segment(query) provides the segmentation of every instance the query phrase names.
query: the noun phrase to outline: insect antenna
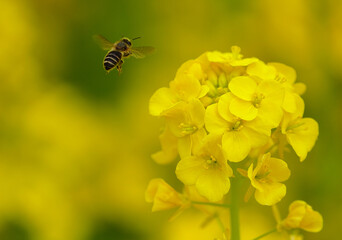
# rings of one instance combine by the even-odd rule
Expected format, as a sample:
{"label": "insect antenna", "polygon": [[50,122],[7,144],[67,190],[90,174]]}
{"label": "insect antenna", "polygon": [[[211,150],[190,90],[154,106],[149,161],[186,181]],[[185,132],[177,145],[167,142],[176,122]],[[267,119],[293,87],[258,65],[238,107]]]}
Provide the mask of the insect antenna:
{"label": "insect antenna", "polygon": [[137,37],[135,38],[131,39],[134,40],[141,38],[142,37]]}

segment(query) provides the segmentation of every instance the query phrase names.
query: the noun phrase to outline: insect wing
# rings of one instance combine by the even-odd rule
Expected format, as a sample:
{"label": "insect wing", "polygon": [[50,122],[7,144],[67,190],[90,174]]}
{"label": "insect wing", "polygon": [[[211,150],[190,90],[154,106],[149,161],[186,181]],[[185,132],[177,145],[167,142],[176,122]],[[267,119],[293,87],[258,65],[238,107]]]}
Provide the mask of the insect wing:
{"label": "insect wing", "polygon": [[149,46],[144,46],[146,47],[132,47],[131,50],[132,56],[136,58],[143,58],[147,55],[152,53],[154,50],[154,48]]}
{"label": "insect wing", "polygon": [[112,49],[112,48],[114,44],[112,43],[104,37],[101,35],[94,35],[93,37],[94,39],[100,46],[103,50],[108,50]]}

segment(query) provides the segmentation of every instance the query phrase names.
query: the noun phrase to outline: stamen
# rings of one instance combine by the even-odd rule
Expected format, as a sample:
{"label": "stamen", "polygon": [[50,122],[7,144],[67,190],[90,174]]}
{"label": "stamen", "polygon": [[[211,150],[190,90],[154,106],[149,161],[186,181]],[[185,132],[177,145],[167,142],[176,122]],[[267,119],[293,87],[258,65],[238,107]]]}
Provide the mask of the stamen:
{"label": "stamen", "polygon": [[188,124],[182,123],[178,126],[181,130],[182,134],[187,135],[192,134],[199,129],[196,126]]}
{"label": "stamen", "polygon": [[279,83],[283,83],[287,81],[287,79],[283,74],[279,73],[278,72],[275,78],[275,80],[279,82]]}
{"label": "stamen", "polygon": [[254,107],[259,108],[262,101],[265,97],[263,94],[259,93],[260,94],[256,94],[254,97],[254,99],[252,103],[254,106]]}
{"label": "stamen", "polygon": [[205,162],[204,167],[206,169],[212,168],[218,166],[217,163],[217,161],[215,157],[211,155],[210,158],[211,159],[207,159]]}
{"label": "stamen", "polygon": [[255,177],[255,178],[260,180],[265,178],[271,173],[268,171],[266,172],[265,172],[261,174],[257,174]]}
{"label": "stamen", "polygon": [[214,163],[218,163],[217,162],[216,158],[212,155],[210,157],[212,162]]}
{"label": "stamen", "polygon": [[235,122],[232,128],[232,130],[236,131],[240,130],[243,126],[242,124],[241,126],[241,120],[239,120]]}

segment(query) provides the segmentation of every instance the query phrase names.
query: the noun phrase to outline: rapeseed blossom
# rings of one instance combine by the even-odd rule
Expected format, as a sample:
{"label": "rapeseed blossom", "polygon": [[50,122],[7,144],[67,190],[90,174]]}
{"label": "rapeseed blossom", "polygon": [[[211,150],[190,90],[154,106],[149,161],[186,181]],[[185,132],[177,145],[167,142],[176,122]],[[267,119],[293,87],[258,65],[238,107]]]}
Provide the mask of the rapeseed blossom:
{"label": "rapeseed blossom", "polygon": [[[294,69],[281,63],[266,63],[256,58],[243,58],[240,47],[234,46],[229,54],[216,51],[204,53],[196,59],[185,62],[179,69],[174,79],[170,82],[169,86],[158,89],[150,99],[149,110],[151,115],[161,117],[164,121],[163,131],[160,136],[161,150],[151,156],[157,163],[166,164],[180,157],[175,172],[178,179],[185,185],[184,191],[181,195],[160,179],[149,184],[146,201],[154,202],[153,210],[162,210],[177,206],[182,209],[192,203],[224,207],[228,207],[224,203],[229,199],[231,229],[220,222],[225,239],[238,239],[237,216],[236,209],[237,205],[236,192],[246,192],[245,199],[253,193],[257,202],[262,205],[273,206],[286,196],[286,187],[284,183],[290,176],[291,171],[288,167],[285,151],[290,145],[302,163],[314,145],[318,136],[318,124],[314,119],[304,117],[305,104],[301,96],[306,90],[305,84],[296,82],[296,73]],[[290,214],[279,226],[284,229],[301,229],[314,231],[319,230],[321,219],[311,208],[300,201],[290,207]],[[233,187],[242,177],[251,182],[247,190],[241,184],[237,189]],[[219,218],[219,211],[214,211],[210,218]],[[314,222],[309,222],[306,216],[315,216]],[[199,201],[194,199],[191,192],[196,194]],[[302,238],[293,233],[292,237]]]}
{"label": "rapeseed blossom", "polygon": [[247,121],[237,117],[230,112],[229,107],[233,97],[231,93],[227,93],[221,97],[218,103],[213,104],[206,109],[205,121],[205,125],[208,132],[221,135],[222,137],[221,144],[222,142],[222,148],[227,159],[232,162],[239,162],[246,158],[252,148],[260,147],[266,143],[271,133],[271,129],[258,119],[254,119],[253,121]]}
{"label": "rapeseed blossom", "polygon": [[280,223],[278,227],[286,230],[301,229],[310,232],[318,232],[322,230],[323,226],[323,219],[320,213],[316,211],[313,210],[311,206],[304,201],[299,200],[295,200],[297,201],[292,202],[289,208],[289,213],[287,217]]}
{"label": "rapeseed blossom", "polygon": [[318,123],[314,119],[310,118],[303,118],[304,110],[304,102],[298,95],[295,99],[296,103],[296,107],[297,111],[291,114],[289,113],[285,113],[281,126],[281,131],[286,137],[287,141],[292,147],[297,155],[300,159],[300,161],[304,161],[306,157],[308,152],[312,149],[317,139],[319,131]]}
{"label": "rapeseed blossom", "polygon": [[162,179],[158,178],[156,179],[152,179],[149,184],[145,193],[145,201],[153,203],[152,212],[156,211],[165,210],[181,206],[185,203],[185,200],[183,199],[181,194],[179,193]]}
{"label": "rapeseed blossom", "polygon": [[253,166],[253,162],[250,166],[248,170],[248,178],[250,179],[252,186],[256,189],[255,194],[255,199],[261,204],[270,206],[275,204],[281,200],[285,196],[286,192],[286,186],[282,182],[288,179],[290,175],[290,171],[287,166],[286,162],[280,159],[272,158],[270,153],[269,153],[262,156],[259,160],[255,168]]}
{"label": "rapeseed blossom", "polygon": [[258,80],[251,77],[243,76],[233,78],[229,84],[229,88],[234,96],[230,105],[229,109],[231,113],[245,120],[253,120],[258,116],[263,122],[273,128],[278,126],[281,120],[283,113],[281,106],[282,106],[284,95],[284,90],[278,82],[270,80],[265,80],[258,83]]}
{"label": "rapeseed blossom", "polygon": [[204,141],[202,148],[198,151],[196,155],[180,159],[182,160],[177,164],[176,173],[177,177],[186,185],[195,185],[198,192],[209,200],[213,202],[219,201],[229,191],[230,185],[229,177],[231,177],[233,172],[224,157],[219,144],[219,137],[210,134]]}

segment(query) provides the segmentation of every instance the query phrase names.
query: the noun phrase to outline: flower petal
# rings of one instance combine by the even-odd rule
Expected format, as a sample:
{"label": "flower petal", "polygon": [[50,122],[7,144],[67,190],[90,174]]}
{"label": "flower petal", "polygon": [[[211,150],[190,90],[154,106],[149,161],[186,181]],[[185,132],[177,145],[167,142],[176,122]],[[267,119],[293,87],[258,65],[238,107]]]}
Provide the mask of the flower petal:
{"label": "flower petal", "polygon": [[150,99],[149,106],[149,111],[151,115],[156,116],[160,116],[165,110],[169,109],[175,105],[179,100],[177,97],[176,93],[168,88],[163,87],[159,89],[154,93]]}
{"label": "flower petal", "polygon": [[231,93],[229,92],[221,96],[218,102],[218,108],[217,108],[220,115],[223,118],[227,121],[230,122],[232,122],[236,120],[236,116],[233,115],[230,111],[230,106],[231,102],[234,97],[235,96]]}
{"label": "flower petal", "polygon": [[210,52],[207,52],[206,54],[209,62],[213,62],[224,63],[228,62],[231,58],[232,59],[231,53],[222,53],[218,51],[214,51]]}
{"label": "flower petal", "polygon": [[295,82],[296,78],[296,72],[293,68],[281,63],[278,63],[274,62],[272,63],[268,63],[269,66],[272,66],[280,73],[286,78],[287,82],[287,83],[292,84]]}
{"label": "flower petal", "polygon": [[249,138],[241,131],[228,131],[230,132],[225,132],[222,138],[222,148],[224,152],[225,157],[230,161],[233,162],[239,162],[246,158],[251,148],[251,143],[250,145]]}
{"label": "flower petal", "polygon": [[179,206],[181,206],[183,203],[179,193],[174,190],[171,186],[166,183],[163,179],[157,178],[158,179],[153,179],[150,181],[145,193],[145,200],[148,202],[153,202],[152,212],[170,209]]}
{"label": "flower petal", "polygon": [[183,73],[185,74],[180,74],[171,82],[170,83],[170,89],[171,89],[176,92],[180,99],[187,101],[192,98],[198,98],[202,92],[202,87],[198,78],[196,78],[193,74]]}
{"label": "flower petal", "polygon": [[253,63],[248,66],[246,71],[248,75],[258,77],[263,80],[271,80],[275,79],[276,75],[276,70],[273,66],[269,66],[265,64],[265,63],[261,61],[256,61],[258,62]]}
{"label": "flower petal", "polygon": [[178,70],[176,74],[176,78],[181,75],[187,74],[191,74],[192,75],[199,80],[204,76],[202,68],[200,63],[195,60],[189,60],[187,61],[181,65],[181,66]]}
{"label": "flower petal", "polygon": [[205,109],[203,105],[199,99],[191,99],[189,103],[189,113],[191,121],[191,123],[192,123],[199,128],[203,127],[204,123]]}
{"label": "flower petal", "polygon": [[296,110],[297,109],[296,104],[296,94],[288,91],[285,91],[284,99],[283,104],[282,106],[285,111],[290,113],[294,113]]}
{"label": "flower petal", "polygon": [[205,126],[207,130],[211,133],[216,133],[221,134],[225,131],[230,128],[231,123],[228,122],[223,119],[219,114],[217,108],[217,104],[213,104],[209,106],[208,106],[206,110],[205,117]]}
{"label": "flower petal", "polygon": [[248,138],[252,148],[262,147],[263,146],[269,141],[270,137],[264,134],[258,132],[250,128],[246,127],[245,127],[239,131],[245,132],[244,133]]}
{"label": "flower petal", "polygon": [[281,224],[284,228],[289,230],[294,229],[302,229],[306,231],[313,232],[320,232],[323,226],[323,219],[321,215],[321,214],[316,211],[313,210],[311,206],[306,203],[305,201],[297,200],[292,203],[291,204],[289,208],[289,213],[287,217],[285,218]]}
{"label": "flower petal", "polygon": [[308,211],[305,215],[300,224],[300,228],[306,231],[311,232],[318,232],[322,230],[323,226],[323,220],[322,216],[319,212],[315,211],[311,210],[313,211]]}
{"label": "flower petal", "polygon": [[268,99],[264,99],[260,105],[258,114],[259,118],[268,126],[271,128],[273,128],[278,127],[283,116],[283,111],[280,105]]}
{"label": "flower petal", "polygon": [[191,137],[192,136],[188,135],[180,138],[178,138],[177,147],[178,145],[178,152],[181,159],[187,157],[191,156],[192,148],[192,144]]}
{"label": "flower petal", "polygon": [[291,173],[286,162],[280,159],[274,158],[271,157],[271,158],[266,159],[266,163],[271,171],[270,172],[268,176],[270,178],[274,181],[278,182],[282,182],[288,180],[288,177],[289,179]]}
{"label": "flower petal", "polygon": [[254,130],[254,131],[267,136],[271,136],[271,127],[264,122],[258,115],[254,120],[250,121],[245,121],[243,122],[243,126],[251,129]]}
{"label": "flower petal", "polygon": [[300,158],[300,162],[301,161],[305,160],[306,157],[308,152],[312,149],[317,139],[319,132],[318,128],[318,124],[314,119],[310,118],[304,118],[302,119],[301,119],[294,124],[298,126],[299,127],[296,127],[287,132],[286,137],[287,135],[287,140],[292,147],[296,153]]}
{"label": "flower petal", "polygon": [[253,63],[258,61],[258,59],[253,57],[254,58],[247,58],[239,60],[236,60],[229,63],[230,65],[235,67],[238,66],[247,66]]}
{"label": "flower petal", "polygon": [[281,84],[273,80],[269,80],[267,81],[263,81],[259,84],[257,88],[257,92],[263,94],[265,98],[271,101],[280,106],[282,105],[284,97],[284,93],[285,91]]}
{"label": "flower petal", "polygon": [[298,94],[299,95],[303,95],[306,91],[306,85],[303,83],[295,83],[293,86],[293,88],[294,92]]}
{"label": "flower petal", "polygon": [[178,179],[182,181],[185,185],[194,185],[196,182],[198,178],[205,170],[203,166],[205,160],[198,157],[192,156],[191,157],[187,157],[181,160],[178,164],[175,172],[177,176]]}
{"label": "flower petal", "polygon": [[251,120],[255,119],[258,114],[258,110],[251,102],[242,100],[236,97],[233,97],[229,108],[231,112],[231,113],[244,120],[250,121]]}
{"label": "flower petal", "polygon": [[229,83],[229,88],[232,93],[236,96],[242,99],[247,101],[251,101],[255,92],[257,88],[257,83],[252,78],[245,76],[240,76],[233,78]]}
{"label": "flower petal", "polygon": [[206,130],[203,128],[201,128],[194,133],[190,135],[191,141],[191,150],[192,154],[196,155],[200,150],[203,144],[203,142],[207,134]]}
{"label": "flower petal", "polygon": [[199,193],[208,199],[209,201],[214,202],[220,201],[223,197],[229,191],[230,187],[230,181],[228,176],[224,174],[224,172],[215,169],[211,169],[204,174],[200,175],[196,183],[196,187]]}
{"label": "flower petal", "polygon": [[263,191],[256,190],[255,194],[255,198],[257,201],[259,203],[263,205],[271,206],[279,202],[286,194],[286,187],[284,184],[280,183],[273,183],[271,184],[263,184]]}
{"label": "flower petal", "polygon": [[161,164],[167,164],[171,162],[176,158],[178,154],[177,145],[177,138],[172,134],[168,128],[165,128],[165,129],[159,137],[160,142],[162,150],[156,153],[152,154],[152,158],[156,163]]}
{"label": "flower petal", "polygon": [[165,117],[165,121],[168,128],[169,128],[173,135],[179,138],[184,136],[187,135],[180,126],[181,123],[188,124],[189,124],[188,109],[188,103],[181,101],[176,104],[171,108],[167,111],[164,112],[163,116]]}
{"label": "flower petal", "polygon": [[252,163],[249,167],[247,173],[247,175],[251,182],[251,185],[255,188],[260,191],[263,191],[263,187],[261,183],[255,179],[255,177],[258,172],[258,169],[261,168],[257,166],[256,169],[252,169],[254,168],[254,164]]}

